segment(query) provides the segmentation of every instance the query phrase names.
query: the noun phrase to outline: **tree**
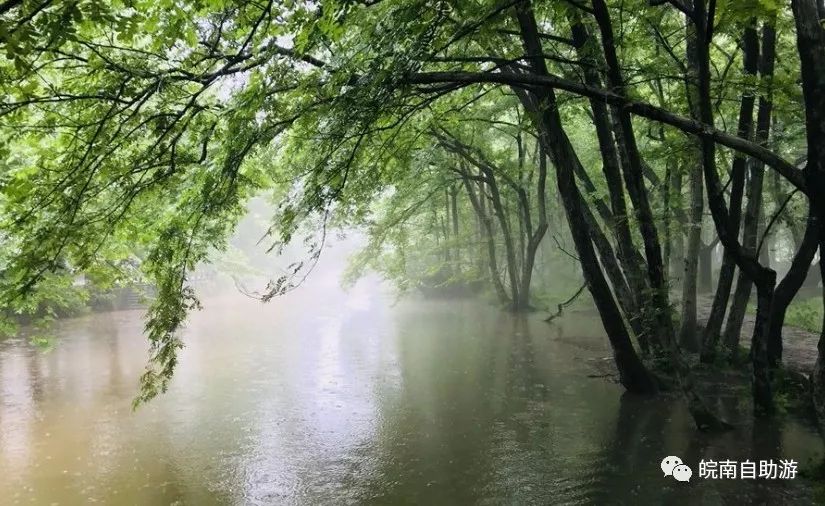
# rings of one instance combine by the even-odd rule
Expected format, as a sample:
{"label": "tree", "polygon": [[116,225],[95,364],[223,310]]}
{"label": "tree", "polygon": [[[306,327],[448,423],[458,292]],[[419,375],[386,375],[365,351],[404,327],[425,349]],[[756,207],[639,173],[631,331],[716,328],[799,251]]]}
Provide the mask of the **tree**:
{"label": "tree", "polygon": [[[544,5],[527,1],[429,2],[424,0],[357,2],[331,0],[318,3],[138,2],[133,9],[109,9],[96,16],[79,16],[55,38],[48,22],[69,9],[48,3],[39,9],[26,2],[7,2],[0,11],[4,24],[32,34],[28,43],[3,39],[14,58],[2,67],[3,150],[22,154],[23,164],[4,166],[2,218],[16,241],[4,258],[3,295],[7,301],[27,295],[62,264],[82,271],[97,263],[102,248],[129,240],[147,252],[142,267],[159,289],[147,323],[154,361],[144,377],[142,401],[165,389],[181,345],[175,331],[198,301],[187,283],[187,272],[225,244],[249,197],[259,191],[275,189],[282,198],[270,235],[277,248],[315,224],[323,231],[309,245],[308,259],[269,287],[263,299],[288,291],[318,259],[326,227],[355,222],[371,230],[371,251],[390,262],[386,272],[400,280],[455,282],[467,272],[462,258],[470,252],[484,263],[492,289],[516,310],[530,307],[530,286],[540,243],[551,227],[545,179],[553,176],[583,275],[609,338],[622,384],[632,392],[655,392],[668,371],[675,375],[700,429],[725,429],[697,395],[675,328],[689,343],[696,330],[696,270],[704,193],[725,258],[704,349],[712,357],[736,269],[740,271],[739,296],[729,314],[739,314],[747,285],[757,287],[757,325],[750,344],[754,402],[760,413],[773,410],[770,371],[781,355],[781,320],[822,240],[818,225],[823,218],[823,39],[816,0],[794,0],[791,10],[758,2],[608,2],[601,0]],[[807,198],[811,213],[788,275],[777,285],[775,270],[759,261],[763,169],[782,177],[780,185]],[[679,249],[685,232],[687,268],[680,287],[670,287],[666,266]],[[777,141],[770,138],[771,115],[781,124],[805,115],[805,139],[793,133]],[[674,322],[669,289],[682,288],[682,322]],[[773,76],[773,62],[780,50],[795,75]],[[680,206],[682,170],[688,175],[690,207]],[[402,252],[412,233],[424,238],[420,252]],[[804,170],[788,159],[804,144],[808,155]],[[803,81],[804,108],[795,99],[793,81]],[[730,342],[739,335],[737,316],[729,316]],[[815,385],[821,403],[824,379],[820,364]],[[732,173],[729,188],[718,168],[729,167]],[[578,126],[593,124],[595,132],[582,136]],[[758,23],[762,23],[761,52],[755,40]],[[758,94],[759,106],[753,135],[753,108]],[[786,210],[781,202],[772,202],[777,216]],[[742,217],[747,173],[748,201]]]}

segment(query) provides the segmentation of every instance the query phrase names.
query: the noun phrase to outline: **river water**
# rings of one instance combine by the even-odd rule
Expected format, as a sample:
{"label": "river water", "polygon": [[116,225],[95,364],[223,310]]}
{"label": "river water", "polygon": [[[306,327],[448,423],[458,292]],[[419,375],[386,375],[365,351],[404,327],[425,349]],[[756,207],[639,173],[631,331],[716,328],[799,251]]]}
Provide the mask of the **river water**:
{"label": "river water", "polygon": [[[134,412],[129,408],[147,355],[140,310],[97,314],[61,322],[55,346],[44,353],[21,338],[0,342],[0,503],[5,504],[554,504],[812,504],[814,491],[803,479],[779,481],[699,480],[698,459],[791,458],[803,464],[822,454],[822,444],[812,427],[794,419],[754,428],[742,395],[719,396],[716,407],[741,428],[724,436],[703,436],[696,433],[680,400],[671,397],[639,398],[627,395],[603,373],[610,370],[607,342],[597,318],[590,312],[571,313],[552,326],[538,317],[518,318],[476,301],[396,299],[367,281],[346,294],[330,284],[304,288],[266,305],[232,293],[208,300],[187,326],[179,368],[168,393]],[[662,476],[659,464],[666,455],[677,455],[694,470],[690,484]]]}

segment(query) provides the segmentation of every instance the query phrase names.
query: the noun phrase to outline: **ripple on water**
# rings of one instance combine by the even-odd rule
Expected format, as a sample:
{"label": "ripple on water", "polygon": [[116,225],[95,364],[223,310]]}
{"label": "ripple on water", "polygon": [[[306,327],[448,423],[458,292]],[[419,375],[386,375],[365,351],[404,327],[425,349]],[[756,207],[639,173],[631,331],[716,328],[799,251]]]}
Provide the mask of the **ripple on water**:
{"label": "ripple on water", "polygon": [[812,427],[792,419],[769,427],[752,427],[747,408],[734,396],[714,398],[716,406],[741,425],[738,432],[716,437],[698,436],[680,400],[665,396],[649,399],[623,395],[620,387],[600,373],[602,365],[610,373],[610,352],[597,318],[579,313],[547,325],[538,318],[517,318],[474,301],[404,301],[394,307],[389,299],[364,290],[352,300],[329,292],[316,300],[306,293],[293,302],[284,298],[276,309],[238,301],[196,314],[183,336],[187,346],[169,393],[134,413],[129,407],[146,357],[139,312],[89,316],[64,324],[58,345],[44,355],[22,340],[2,341],[0,350],[0,495],[22,503],[187,504],[588,504],[743,503],[759,497],[777,504],[810,501],[810,489],[802,479],[791,483],[693,482],[686,486],[663,478],[658,463],[666,453],[695,464],[702,457],[744,458],[772,454],[803,461],[821,453],[822,444]]}

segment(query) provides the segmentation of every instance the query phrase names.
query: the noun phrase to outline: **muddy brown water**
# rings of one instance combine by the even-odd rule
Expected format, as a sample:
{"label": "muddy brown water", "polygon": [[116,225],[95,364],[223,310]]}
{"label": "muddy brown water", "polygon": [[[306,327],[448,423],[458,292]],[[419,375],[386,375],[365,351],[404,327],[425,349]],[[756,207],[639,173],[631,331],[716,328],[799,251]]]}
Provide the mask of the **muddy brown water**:
{"label": "muddy brown water", "polygon": [[[714,405],[740,428],[722,436],[698,435],[678,397],[641,398],[623,394],[622,389],[600,373],[610,354],[598,318],[589,311],[571,312],[550,327],[536,315],[522,319],[471,300],[395,300],[373,285],[363,283],[347,294],[325,287],[301,290],[265,306],[237,295],[208,300],[183,333],[186,345],[169,393],[134,412],[129,408],[147,355],[140,310],[97,314],[61,322],[55,346],[44,353],[21,338],[0,342],[0,504],[196,504],[813,504],[815,488],[805,480],[707,480],[698,478],[698,460],[793,459],[803,465],[822,455],[822,441],[807,422],[790,418],[754,428],[745,402],[733,394],[713,398]],[[680,456],[695,472],[689,484],[661,476],[660,461],[667,455]]]}

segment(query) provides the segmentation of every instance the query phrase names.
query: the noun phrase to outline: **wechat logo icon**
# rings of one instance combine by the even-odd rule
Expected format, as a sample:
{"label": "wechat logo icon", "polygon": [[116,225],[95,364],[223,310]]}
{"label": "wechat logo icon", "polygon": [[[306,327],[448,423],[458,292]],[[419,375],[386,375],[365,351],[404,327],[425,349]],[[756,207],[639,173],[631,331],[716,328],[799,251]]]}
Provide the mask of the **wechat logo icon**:
{"label": "wechat logo icon", "polygon": [[689,466],[685,465],[679,457],[673,456],[667,456],[662,461],[660,466],[665,476],[671,476],[678,481],[685,482],[689,482],[690,478],[692,475],[692,471]]}

